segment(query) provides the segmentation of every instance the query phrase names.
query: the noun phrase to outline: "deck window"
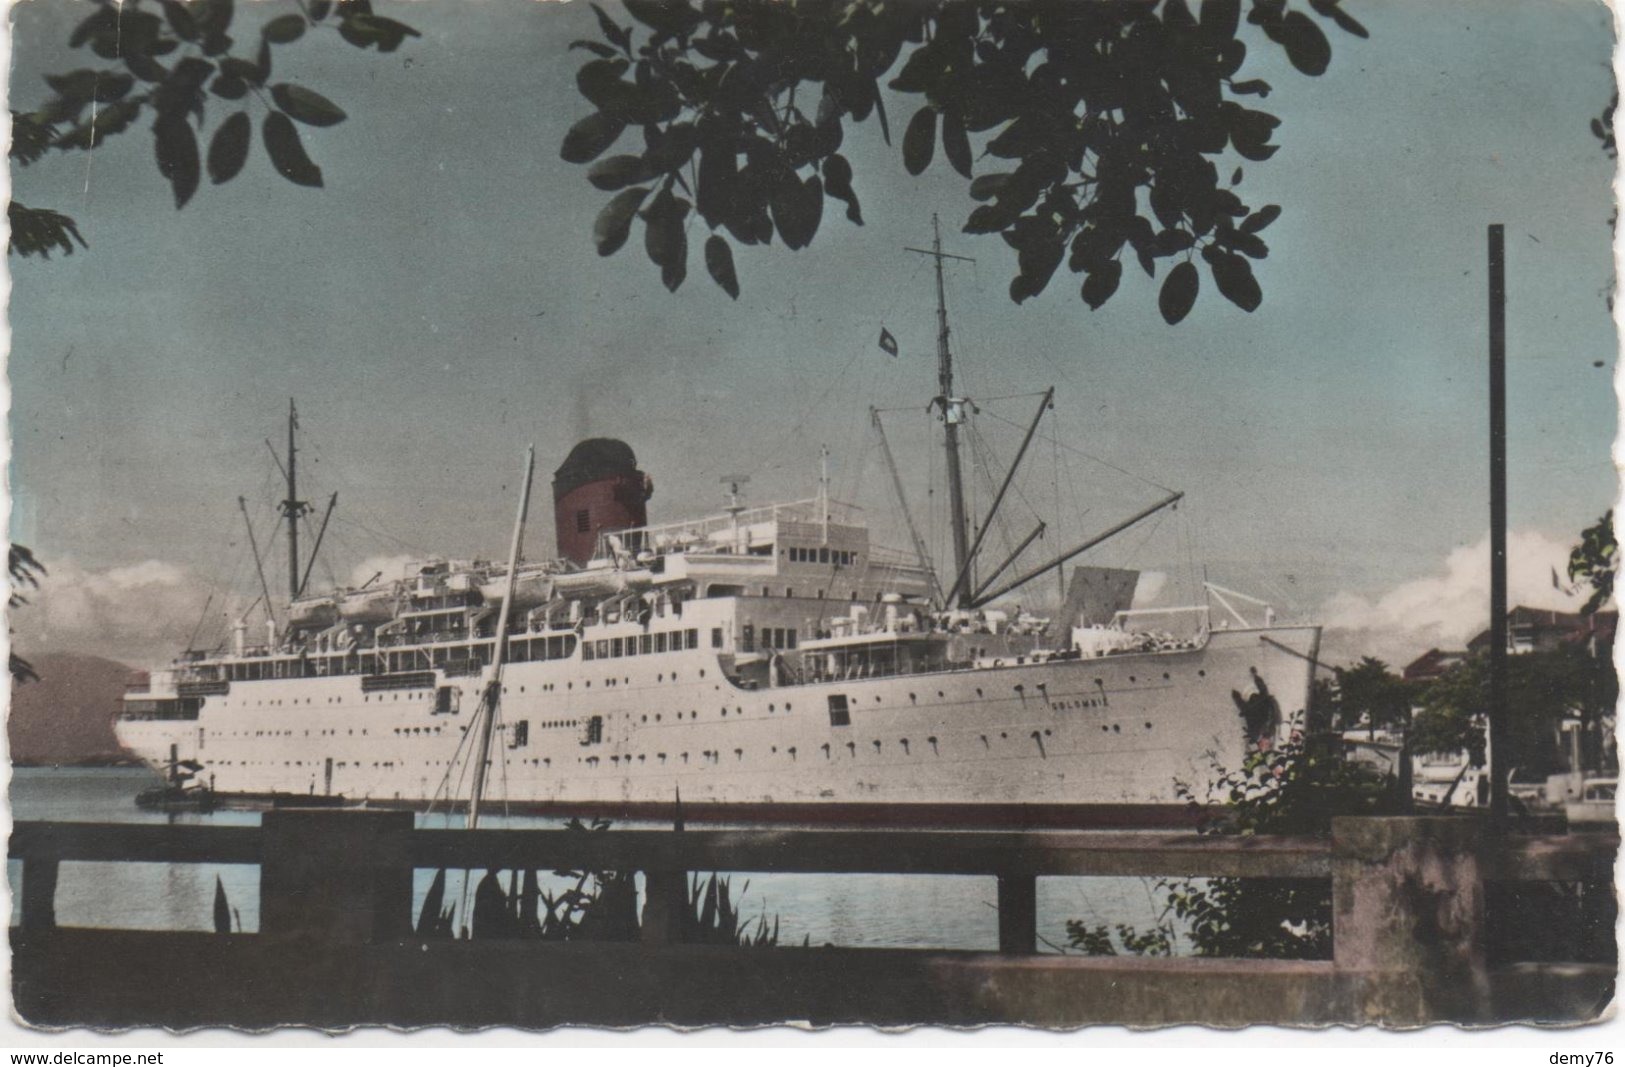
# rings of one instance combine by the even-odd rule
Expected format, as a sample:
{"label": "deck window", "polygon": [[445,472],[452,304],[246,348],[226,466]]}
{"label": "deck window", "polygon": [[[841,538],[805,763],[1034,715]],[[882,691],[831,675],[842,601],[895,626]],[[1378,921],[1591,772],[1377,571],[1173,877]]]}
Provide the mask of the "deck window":
{"label": "deck window", "polygon": [[828,708],[831,727],[844,727],[850,725],[850,718],[848,698],[845,694],[833,694],[828,697]]}

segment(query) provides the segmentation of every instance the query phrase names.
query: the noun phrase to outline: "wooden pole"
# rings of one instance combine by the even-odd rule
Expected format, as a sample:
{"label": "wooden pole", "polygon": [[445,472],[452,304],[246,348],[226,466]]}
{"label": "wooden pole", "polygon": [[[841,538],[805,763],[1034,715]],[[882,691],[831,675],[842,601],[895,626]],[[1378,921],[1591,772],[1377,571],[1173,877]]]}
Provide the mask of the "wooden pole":
{"label": "wooden pole", "polygon": [[1488,227],[1488,268],[1490,447],[1490,509],[1491,543],[1489,743],[1490,811],[1492,819],[1499,823],[1507,819],[1509,757],[1506,659],[1508,651],[1506,466],[1505,283],[1504,227],[1499,223]]}

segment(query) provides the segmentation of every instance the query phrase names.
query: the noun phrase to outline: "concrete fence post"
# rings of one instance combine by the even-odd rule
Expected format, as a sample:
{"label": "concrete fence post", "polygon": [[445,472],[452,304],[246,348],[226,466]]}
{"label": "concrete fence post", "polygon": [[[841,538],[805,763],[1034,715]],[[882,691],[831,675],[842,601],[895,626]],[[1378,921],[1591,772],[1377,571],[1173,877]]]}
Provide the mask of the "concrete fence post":
{"label": "concrete fence post", "polygon": [[1036,877],[1030,874],[1000,874],[997,878],[997,905],[999,952],[1008,955],[1034,955],[1037,950],[1037,936]]}
{"label": "concrete fence post", "polygon": [[1415,1026],[1444,1021],[1470,1023],[1491,1021],[1492,1007],[1486,959],[1484,864],[1487,831],[1482,820],[1470,817],[1349,817],[1333,819],[1333,894],[1334,964],[1349,1002],[1350,1020],[1396,1026]]}
{"label": "concrete fence post", "polygon": [[20,915],[20,925],[23,930],[50,930],[56,927],[55,909],[54,905],[59,871],[59,861],[53,857],[29,857],[23,862]]}
{"label": "concrete fence post", "polygon": [[674,944],[682,941],[688,909],[688,873],[680,871],[652,871],[645,871],[645,900],[640,933],[641,941],[650,944]]}
{"label": "concrete fence post", "polygon": [[413,872],[409,846],[414,817],[407,811],[318,810],[281,809],[265,812],[261,826],[260,931],[265,935],[344,944],[384,943],[412,935]]}

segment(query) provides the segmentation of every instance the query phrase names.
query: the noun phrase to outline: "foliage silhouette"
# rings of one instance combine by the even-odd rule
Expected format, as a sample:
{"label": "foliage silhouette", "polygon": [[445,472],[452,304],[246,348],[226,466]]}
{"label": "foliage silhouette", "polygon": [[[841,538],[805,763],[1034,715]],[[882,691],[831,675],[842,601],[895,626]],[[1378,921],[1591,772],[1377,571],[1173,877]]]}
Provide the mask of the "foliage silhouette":
{"label": "foliage silhouette", "polygon": [[1591,587],[1592,593],[1581,610],[1583,614],[1593,614],[1612,598],[1618,562],[1618,545],[1613,527],[1611,508],[1593,525],[1582,532],[1580,543],[1572,549],[1567,569],[1570,581],[1583,581]]}
{"label": "foliage silhouette", "polygon": [[1374,735],[1376,729],[1403,725],[1408,723],[1417,688],[1389,671],[1387,663],[1368,655],[1352,668],[1334,667],[1336,682],[1335,711],[1337,727],[1345,731],[1364,724]]}
{"label": "foliage silhouette", "polygon": [[[14,611],[30,602],[22,590],[39,589],[40,579],[47,574],[46,569],[26,546],[14,543],[9,547],[9,584],[8,607]],[[32,665],[13,650],[9,654],[9,668],[13,684],[22,684],[39,679]]]}
{"label": "foliage silhouette", "polygon": [[[1579,719],[1584,762],[1595,767],[1606,751],[1602,725],[1617,703],[1618,683],[1610,661],[1576,644],[1507,657],[1507,706],[1513,710],[1508,723],[1510,752],[1509,765],[1538,778],[1566,768],[1560,737],[1562,722],[1572,716]],[[1418,754],[1467,751],[1473,763],[1481,766],[1485,760],[1484,719],[1488,705],[1488,665],[1485,657],[1478,654],[1432,683],[1422,696],[1423,710],[1416,715],[1410,743]]]}
{"label": "foliage silhouette", "polygon": [[[177,208],[183,207],[199,192],[203,171],[207,105],[215,102],[228,110],[213,127],[206,153],[209,180],[221,185],[240,173],[251,152],[251,111],[260,111],[263,144],[274,169],[293,183],[321,187],[322,171],[309,157],[295,123],[324,128],[343,121],[346,113],[321,94],[294,82],[272,82],[274,49],[326,31],[357,48],[393,52],[418,30],[374,13],[369,0],[300,0],[298,13],[279,14],[247,32],[232,0],[95,0],[90,14],[72,31],[68,44],[88,51],[103,63],[45,77],[52,95],[31,112],[13,111],[12,161],[20,167],[35,163],[49,151],[90,151],[149,117],[158,172],[169,182]],[[72,218],[50,209],[31,208],[14,201],[7,207],[12,233],[7,253],[45,258],[55,249],[67,254],[87,245]]]}
{"label": "foliage silhouette", "polygon": [[[1187,316],[1201,292],[1200,259],[1221,296],[1250,313],[1263,299],[1250,263],[1269,254],[1260,233],[1280,215],[1280,206],[1249,207],[1235,191],[1244,174],[1234,161],[1263,162],[1275,153],[1276,116],[1241,102],[1273,91],[1267,82],[1242,76],[1250,37],[1278,45],[1299,73],[1318,77],[1329,65],[1332,47],[1317,22],[1285,0],[1250,0],[1244,25],[1242,0],[1204,0],[1195,12],[1186,1],[955,0],[885,3],[880,0],[704,0],[625,0],[635,25],[623,25],[595,5],[601,39],[573,42],[592,57],[578,71],[577,89],[594,110],[573,125],[560,148],[564,160],[586,166],[593,186],[615,194],[593,227],[599,253],[607,256],[622,248],[635,214],[644,220],[646,252],[672,291],[687,277],[686,219],[692,210],[709,231],[705,259],[714,280],[735,299],[739,283],[730,243],[806,248],[821,226],[826,198],[839,201],[853,224],[864,221],[850,161],[841,152],[845,125],[875,116],[888,143],[892,132],[880,84],[921,101],[905,125],[900,148],[906,170],[921,175],[939,157],[966,182],[976,206],[963,226],[968,234],[999,234],[1018,256],[1009,296],[1019,303],[1044,291],[1061,264],[1084,277],[1080,296],[1092,309],[1102,306],[1119,288],[1125,251],[1153,278],[1160,260],[1174,260],[1161,285],[1158,307],[1169,324]],[[1308,0],[1315,14],[1356,36],[1368,34],[1335,0]],[[628,131],[642,138],[610,155]]]}
{"label": "foliage silhouette", "polygon": [[[1147,932],[1120,923],[1115,930],[1074,920],[1066,924],[1069,945],[1092,955],[1172,955],[1181,927],[1195,955],[1295,959],[1328,958],[1331,950],[1331,893],[1329,882],[1310,879],[1213,878],[1204,880],[1166,880],[1158,883],[1166,901],[1161,921]],[[1294,736],[1283,745],[1250,753],[1238,771],[1221,770],[1215,786],[1227,802],[1221,812],[1198,825],[1200,834],[1328,836],[1335,816],[1393,814],[1398,808],[1388,781],[1368,767],[1341,759],[1334,736],[1304,740]],[[1195,805],[1196,793],[1183,785],[1180,792]]]}

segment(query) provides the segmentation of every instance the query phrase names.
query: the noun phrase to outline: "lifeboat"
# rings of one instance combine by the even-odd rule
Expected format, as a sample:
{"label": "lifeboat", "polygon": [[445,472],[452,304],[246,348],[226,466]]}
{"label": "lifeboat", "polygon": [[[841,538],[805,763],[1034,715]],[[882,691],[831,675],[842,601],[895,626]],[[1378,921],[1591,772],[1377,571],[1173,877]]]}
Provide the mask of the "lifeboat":
{"label": "lifeboat", "polygon": [[353,591],[343,595],[338,601],[338,613],[347,623],[380,623],[389,621],[395,615],[396,595],[394,588],[386,587]]}
{"label": "lifeboat", "polygon": [[[521,570],[514,582],[514,609],[525,610],[546,604],[553,598],[555,587],[554,574],[547,572],[526,572]],[[507,574],[498,574],[483,582],[480,587],[481,594],[487,604],[499,604],[507,592]]]}
{"label": "lifeboat", "polygon": [[294,627],[303,629],[332,626],[338,619],[338,608],[334,597],[329,594],[318,597],[308,597],[294,600],[290,603],[289,610],[290,624]]}

